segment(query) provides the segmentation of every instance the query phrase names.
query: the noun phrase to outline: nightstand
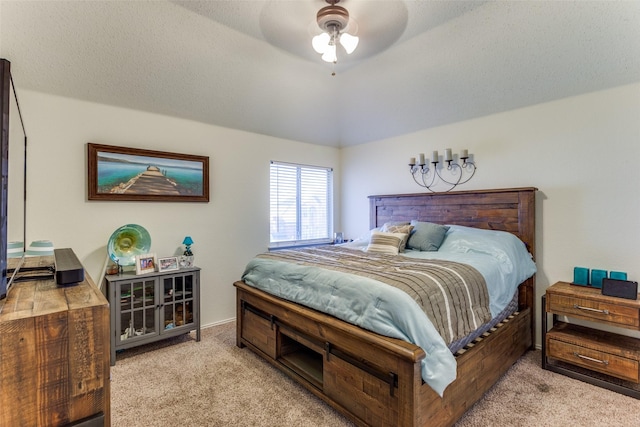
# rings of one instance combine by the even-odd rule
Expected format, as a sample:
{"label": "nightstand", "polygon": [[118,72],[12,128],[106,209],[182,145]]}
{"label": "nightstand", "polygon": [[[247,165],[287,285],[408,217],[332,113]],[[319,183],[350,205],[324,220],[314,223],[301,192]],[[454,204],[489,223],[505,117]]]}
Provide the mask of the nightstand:
{"label": "nightstand", "polygon": [[[640,301],[602,295],[601,289],[574,285],[564,282],[559,282],[546,289],[546,295],[542,296],[542,368],[553,371],[636,398],[640,398],[640,339],[601,330],[597,325],[609,325],[636,331],[640,331]],[[588,327],[559,321],[558,316],[590,321],[593,326]],[[551,330],[548,330],[548,314],[552,314]]]}

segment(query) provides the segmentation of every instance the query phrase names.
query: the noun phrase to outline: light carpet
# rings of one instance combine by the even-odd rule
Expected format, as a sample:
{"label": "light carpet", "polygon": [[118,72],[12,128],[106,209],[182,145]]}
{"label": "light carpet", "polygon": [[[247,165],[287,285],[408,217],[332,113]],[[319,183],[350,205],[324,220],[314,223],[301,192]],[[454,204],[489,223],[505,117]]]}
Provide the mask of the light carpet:
{"label": "light carpet", "polygon": [[[246,348],[240,349],[235,344],[235,322],[202,330],[202,341],[196,342],[193,333],[121,352],[117,356],[117,363],[111,370],[111,419],[113,427],[156,426],[322,426],[333,427],[353,425],[347,419]],[[503,377],[455,426],[461,427],[474,426],[587,426],[597,425],[640,426],[640,401],[545,370],[540,367],[541,351],[531,351],[519,360]]]}

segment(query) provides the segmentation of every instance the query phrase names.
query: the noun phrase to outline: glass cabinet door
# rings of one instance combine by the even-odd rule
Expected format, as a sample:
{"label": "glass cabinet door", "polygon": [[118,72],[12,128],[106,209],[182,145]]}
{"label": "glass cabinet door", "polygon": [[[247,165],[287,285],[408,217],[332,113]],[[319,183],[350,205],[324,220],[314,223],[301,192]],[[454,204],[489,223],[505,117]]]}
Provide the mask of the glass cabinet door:
{"label": "glass cabinet door", "polygon": [[155,291],[155,279],[138,280],[121,283],[117,285],[116,293],[118,300],[120,316],[116,321],[116,326],[119,333],[118,339],[120,343],[147,335],[152,334],[156,334],[155,313],[157,305]]}
{"label": "glass cabinet door", "polygon": [[162,278],[163,288],[163,312],[162,324],[165,330],[176,328],[186,325],[193,325],[194,321],[194,274],[185,274]]}

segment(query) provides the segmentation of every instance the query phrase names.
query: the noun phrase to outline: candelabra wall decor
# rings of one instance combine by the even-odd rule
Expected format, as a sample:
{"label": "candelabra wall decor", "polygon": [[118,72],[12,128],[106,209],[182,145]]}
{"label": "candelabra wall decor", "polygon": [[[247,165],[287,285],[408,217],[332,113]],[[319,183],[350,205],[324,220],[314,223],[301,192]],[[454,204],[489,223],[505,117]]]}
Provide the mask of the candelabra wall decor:
{"label": "candelabra wall decor", "polygon": [[[443,162],[439,161],[439,155],[438,151],[433,151],[431,161],[425,158],[424,154],[420,153],[417,162],[415,157],[410,158],[409,162],[410,172],[415,182],[422,187],[432,192],[448,192],[457,186],[468,182],[474,175],[476,171],[476,167],[475,162],[471,161],[467,149],[462,149],[458,157],[458,162],[455,161],[451,149],[445,149],[445,153],[443,157]],[[433,188],[442,182],[443,190],[437,191]],[[443,165],[439,167],[440,162]]]}

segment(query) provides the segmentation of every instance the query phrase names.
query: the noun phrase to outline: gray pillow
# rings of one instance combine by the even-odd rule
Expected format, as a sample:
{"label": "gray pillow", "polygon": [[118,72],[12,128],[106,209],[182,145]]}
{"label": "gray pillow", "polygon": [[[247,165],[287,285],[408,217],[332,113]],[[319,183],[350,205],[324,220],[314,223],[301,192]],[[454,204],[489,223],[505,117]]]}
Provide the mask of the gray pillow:
{"label": "gray pillow", "polygon": [[450,227],[433,223],[412,220],[411,224],[414,228],[408,239],[407,247],[411,249],[423,251],[437,251]]}

